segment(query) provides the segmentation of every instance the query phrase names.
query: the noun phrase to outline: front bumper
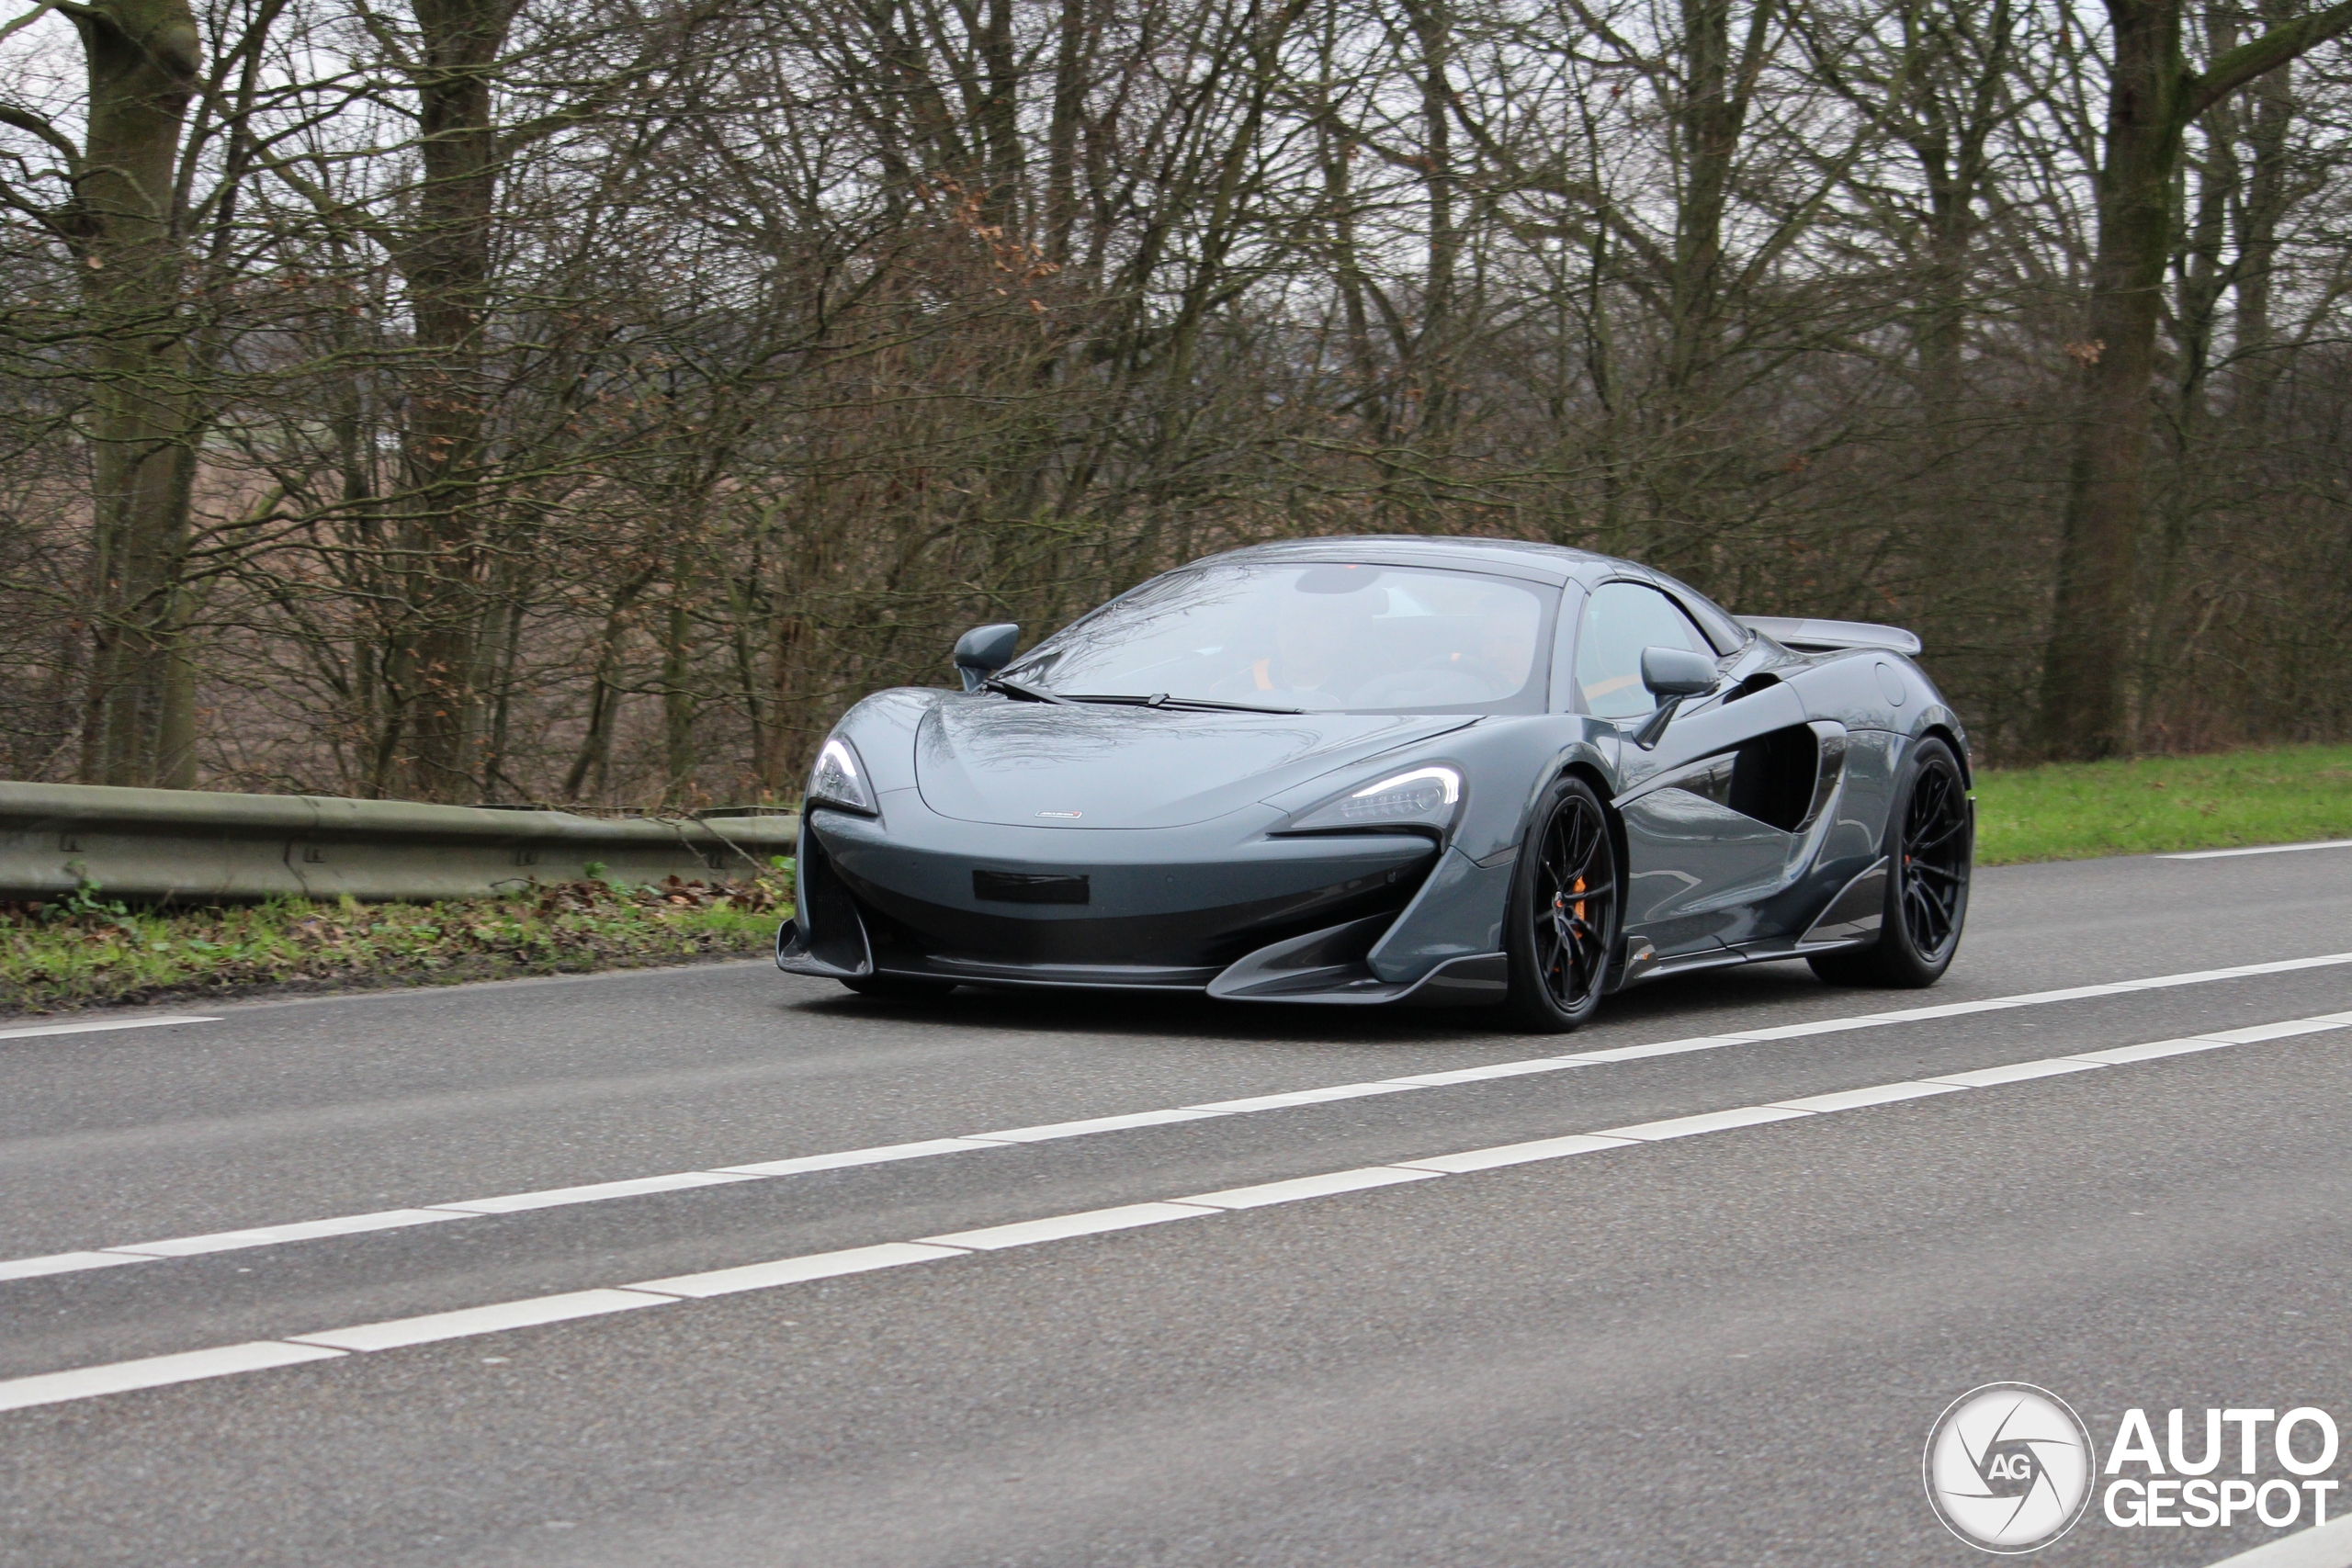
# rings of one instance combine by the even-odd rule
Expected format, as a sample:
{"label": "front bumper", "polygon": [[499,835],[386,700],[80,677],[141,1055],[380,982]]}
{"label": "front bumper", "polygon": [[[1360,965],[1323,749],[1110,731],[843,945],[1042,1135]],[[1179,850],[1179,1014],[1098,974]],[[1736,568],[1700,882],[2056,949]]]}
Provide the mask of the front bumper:
{"label": "front bumper", "polygon": [[1258,806],[1194,827],[1128,830],[978,824],[937,816],[910,789],[885,794],[879,819],[818,807],[803,818],[798,914],[779,934],[778,965],[792,972],[849,979],[881,974],[989,984],[1245,993],[1261,987],[1212,989],[1212,981],[1275,948],[1344,930],[1347,936],[1317,944],[1312,967],[1327,971],[1330,986],[1276,986],[1263,999],[1394,1000],[1455,953],[1437,953],[1412,976],[1377,976],[1363,961],[1428,882],[1442,852],[1427,837],[1403,834],[1272,838],[1283,814]]}

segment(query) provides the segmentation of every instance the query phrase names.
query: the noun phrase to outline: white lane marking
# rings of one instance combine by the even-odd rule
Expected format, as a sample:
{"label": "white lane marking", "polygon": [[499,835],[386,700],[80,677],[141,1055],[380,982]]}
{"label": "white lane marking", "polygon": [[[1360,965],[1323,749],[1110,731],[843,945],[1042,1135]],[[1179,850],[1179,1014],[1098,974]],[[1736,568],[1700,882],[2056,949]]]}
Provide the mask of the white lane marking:
{"label": "white lane marking", "polygon": [[1780,1107],[1817,1113],[1856,1109],[1957,1091],[1965,1086],[1951,1080],[1900,1082],[1773,1102]]}
{"label": "white lane marking", "polygon": [[288,1344],[349,1351],[372,1352],[673,1303],[680,1297],[637,1289],[609,1288],[567,1292],[288,1337]]}
{"label": "white lane marking", "polygon": [[1634,1140],[1594,1134],[1571,1134],[1419,1159],[1398,1162],[1399,1169],[1432,1171],[1441,1174],[1464,1174],[1618,1147],[1634,1146]]}
{"label": "white lane marking", "polygon": [[969,1249],[916,1243],[889,1243],[707,1271],[643,1282],[629,1288],[639,1291],[696,1299],[781,1286],[964,1255]]}
{"label": "white lane marking", "polygon": [[745,1172],[687,1171],[657,1176],[432,1205],[433,1210],[449,1212],[453,1217],[511,1213],[757,1179],[757,1176]]}
{"label": "white lane marking", "polygon": [[0,1028],[0,1039],[7,1039],[219,1021],[216,1017],[190,1015],[159,1015],[127,1019],[115,1019],[52,1024]]}
{"label": "white lane marking", "polygon": [[344,1355],[344,1350],[280,1341],[261,1341],[201,1350],[178,1353],[0,1382],[0,1411],[67,1402],[174,1383],[204,1380]]}
{"label": "white lane marking", "polygon": [[11,1280],[154,1260],[154,1255],[134,1255],[122,1252],[84,1251],[18,1259],[0,1264],[0,1280]]}
{"label": "white lane marking", "polygon": [[[1436,1176],[1450,1176],[1633,1146],[1636,1139],[1605,1133],[1563,1136],[1328,1173],[1182,1199],[1133,1203],[890,1244],[772,1260],[698,1274],[560,1293],[243,1345],[0,1382],[0,1411],[226,1375],[351,1350],[372,1351],[635,1310],[639,1308],[950,1258],[1340,1194]],[[1646,1142],[1839,1113],[1935,1091],[1974,1092],[1955,1080],[1896,1083],[1816,1098],[1820,1110],[1790,1103],[1736,1108],[1617,1130]],[[2072,1055],[2018,1066],[2049,1069],[1989,1079],[1996,1086],[2111,1065],[2107,1061]],[[2279,1025],[2273,1039],[2344,1028],[2352,1015],[2337,1013]],[[2215,1035],[2149,1043],[2227,1050],[2247,1043]]]}
{"label": "white lane marking", "polygon": [[2001,1066],[1988,1068],[1939,1075],[1922,1081],[1952,1085],[1962,1088],[1984,1088],[2075,1072],[2093,1070],[2109,1064],[2074,1057],[2067,1057]]}
{"label": "white lane marking", "polygon": [[1169,1109],[1102,1117],[994,1132],[984,1135],[989,1141],[1009,1144],[1032,1143],[1206,1119],[1219,1113],[1210,1109]]}
{"label": "white lane marking", "polygon": [[1661,1141],[1800,1117],[1812,1112],[1771,1105],[1734,1109],[1600,1130],[1600,1135],[1643,1142]]}
{"label": "white lane marking", "polygon": [[1003,1140],[971,1137],[953,1137],[779,1159],[762,1163],[718,1168],[719,1174],[775,1177],[933,1156],[966,1150],[1007,1146]]}
{"label": "white lane marking", "polygon": [[1377,1167],[1331,1172],[1183,1197],[1181,1202],[1227,1210],[1254,1208],[1434,1178],[1439,1172],[1394,1167]]}
{"label": "white lane marking", "polygon": [[2352,839],[2198,852],[2169,853],[2156,857],[2170,860],[2188,861],[2323,850],[2352,848]]}
{"label": "white lane marking", "polygon": [[1136,1203],[919,1238],[922,1244],[968,1250],[995,1250],[1204,1216],[1222,1211],[1169,1201]]}
{"label": "white lane marking", "polygon": [[[2164,988],[2352,964],[2351,952],[1735,1032],[1168,1109],[907,1143],[424,1206],[399,1213],[465,1215],[520,1211],[686,1189],[742,1178],[771,1178],[920,1158],[1229,1115],[1274,1111],[1364,1097],[1641,1060],[1662,1056]],[[28,1266],[34,1275],[107,1266],[92,1260],[131,1249],[154,1257],[176,1242],[157,1242],[0,1263],[0,1281],[17,1277],[10,1269]],[[316,1225],[319,1236],[343,1234],[334,1219],[188,1238],[190,1252],[208,1252],[303,1238],[277,1234]],[[356,1228],[391,1228],[390,1220]],[[231,1243],[230,1235],[261,1238]]]}
{"label": "white lane marking", "polygon": [[1245,1114],[1407,1091],[1427,1086],[1391,1079],[1337,1085],[1197,1105],[1185,1108],[1211,1115]]}
{"label": "white lane marking", "polygon": [[192,1256],[289,1242],[359,1234],[469,1217],[466,1213],[450,1210],[395,1210],[316,1221],[135,1244],[107,1249],[110,1253],[129,1255],[124,1260]]}
{"label": "white lane marking", "polygon": [[2210,1564],[2210,1568],[2352,1568],[2352,1516],[2305,1529]]}

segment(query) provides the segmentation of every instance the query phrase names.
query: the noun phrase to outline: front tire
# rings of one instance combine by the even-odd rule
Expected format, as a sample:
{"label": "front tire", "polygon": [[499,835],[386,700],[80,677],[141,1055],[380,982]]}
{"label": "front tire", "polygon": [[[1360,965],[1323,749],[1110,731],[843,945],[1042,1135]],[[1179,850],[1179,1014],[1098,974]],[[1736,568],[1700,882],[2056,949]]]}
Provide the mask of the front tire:
{"label": "front tire", "polygon": [[1567,775],[1549,787],[1529,819],[1534,825],[1521,849],[1507,911],[1505,940],[1509,962],[1508,1008],[1521,1026],[1533,1032],[1564,1032],[1580,1027],[1598,1010],[1616,935],[1618,864],[1614,840],[1601,800],[1583,780]]}
{"label": "front tire", "polygon": [[1914,744],[1905,763],[1887,840],[1888,885],[1879,936],[1870,946],[1815,955],[1808,961],[1815,975],[1829,984],[1916,989],[1933,985],[1948,968],[1961,942],[1973,869],[1973,819],[1958,761],[1945,742],[1930,737]]}

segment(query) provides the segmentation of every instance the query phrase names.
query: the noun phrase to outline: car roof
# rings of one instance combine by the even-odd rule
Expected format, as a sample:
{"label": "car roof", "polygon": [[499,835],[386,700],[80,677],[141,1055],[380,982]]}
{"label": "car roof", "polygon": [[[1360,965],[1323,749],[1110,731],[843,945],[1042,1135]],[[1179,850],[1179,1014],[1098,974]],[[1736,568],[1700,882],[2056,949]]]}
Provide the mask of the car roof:
{"label": "car roof", "polygon": [[1587,581],[1613,570],[1623,570],[1647,579],[1655,576],[1647,568],[1591,552],[1532,541],[1480,537],[1391,535],[1316,536],[1250,546],[1206,558],[1218,561],[1356,561],[1371,564],[1473,570],[1521,577],[1557,585],[1572,581]]}

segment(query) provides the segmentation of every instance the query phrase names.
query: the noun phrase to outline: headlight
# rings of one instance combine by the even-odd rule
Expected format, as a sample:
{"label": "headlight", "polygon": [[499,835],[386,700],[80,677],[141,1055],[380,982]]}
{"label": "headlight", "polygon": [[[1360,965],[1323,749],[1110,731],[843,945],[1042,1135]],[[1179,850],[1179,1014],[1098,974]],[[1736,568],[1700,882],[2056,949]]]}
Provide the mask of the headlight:
{"label": "headlight", "polygon": [[869,815],[879,814],[857,753],[846,740],[837,736],[829,738],[820,750],[808,783],[805,806],[831,805]]}
{"label": "headlight", "polygon": [[1462,795],[1462,776],[1456,768],[1443,765],[1428,765],[1389,776],[1341,795],[1305,814],[1290,826],[1292,831],[1367,829],[1396,827],[1442,829],[1451,825]]}

